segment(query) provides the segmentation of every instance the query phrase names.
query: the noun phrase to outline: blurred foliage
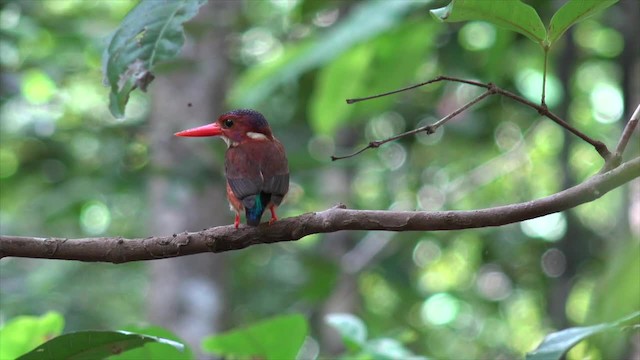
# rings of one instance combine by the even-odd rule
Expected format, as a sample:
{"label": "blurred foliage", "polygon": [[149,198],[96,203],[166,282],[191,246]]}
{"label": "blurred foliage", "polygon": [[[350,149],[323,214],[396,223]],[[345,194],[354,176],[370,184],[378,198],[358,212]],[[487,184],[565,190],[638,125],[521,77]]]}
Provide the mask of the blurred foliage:
{"label": "blurred foliage", "polygon": [[[240,17],[231,22],[237,31],[229,41],[236,80],[228,91],[230,107],[254,107],[265,114],[289,153],[293,187],[281,216],[324,209],[340,201],[360,209],[429,210],[473,209],[530,200],[561,190],[565,176],[582,182],[603,165],[596,152],[532,110],[494,96],[458,117],[435,135],[406,138],[347,160],[331,163],[328,156],[346,153],[363,144],[433,122],[480,93],[463,85],[441,83],[385,98],[347,106],[343,99],[371,95],[445,74],[492,82],[539,102],[542,73],[542,51],[528,39],[481,21],[447,24],[435,23],[427,10],[445,6],[446,2],[360,1],[277,1],[245,2]],[[355,276],[356,313],[367,326],[367,339],[390,339],[408,351],[433,358],[515,358],[533,349],[554,329],[612,321],[640,308],[638,233],[631,232],[628,191],[624,187],[574,210],[500,228],[424,233],[353,232],[338,256],[328,248],[325,235],[315,235],[294,243],[255,247],[233,254],[228,292],[230,324],[250,324],[276,313],[299,312],[310,315],[312,337],[320,336],[318,314],[346,276]],[[148,99],[133,92],[124,119],[114,119],[109,113],[108,88],[102,86],[100,59],[108,38],[136,1],[3,1],[0,11],[0,64],[2,68],[0,102],[0,230],[3,234],[64,237],[113,236],[136,237],[155,233],[146,227],[146,180],[161,173],[150,164],[147,129]],[[64,314],[68,330],[113,329],[145,324],[146,264],[107,265],[4,258],[0,263],[0,320],[55,310]],[[624,103],[624,30],[622,6],[617,5],[575,26],[571,32],[576,48],[564,84],[559,72],[567,39],[563,36],[550,51],[546,101],[554,112],[566,108],[568,120],[583,131],[613,147],[631,106]],[[567,357],[617,358],[629,346],[625,336],[608,334],[616,339],[582,341]],[[530,1],[542,19],[550,19],[556,9],[552,1]],[[559,311],[555,301],[563,292],[570,295]],[[628,151],[638,155],[637,138]]]}

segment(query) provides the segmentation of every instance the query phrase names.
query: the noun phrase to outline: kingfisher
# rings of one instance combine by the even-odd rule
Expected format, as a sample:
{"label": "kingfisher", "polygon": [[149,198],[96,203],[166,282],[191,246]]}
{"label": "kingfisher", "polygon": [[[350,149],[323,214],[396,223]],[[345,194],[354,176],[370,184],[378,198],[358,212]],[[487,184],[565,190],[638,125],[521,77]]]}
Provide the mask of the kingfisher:
{"label": "kingfisher", "polygon": [[245,109],[238,109],[222,114],[214,123],[174,133],[178,137],[196,137],[219,136],[226,142],[227,146],[225,157],[226,192],[231,208],[236,214],[234,224],[235,228],[239,227],[241,213],[244,209],[247,224],[251,226],[258,226],[267,207],[271,213],[270,225],[277,220],[276,209],[281,203],[289,188],[289,175],[288,162],[283,145],[273,135],[270,127],[264,116],[255,110]]}

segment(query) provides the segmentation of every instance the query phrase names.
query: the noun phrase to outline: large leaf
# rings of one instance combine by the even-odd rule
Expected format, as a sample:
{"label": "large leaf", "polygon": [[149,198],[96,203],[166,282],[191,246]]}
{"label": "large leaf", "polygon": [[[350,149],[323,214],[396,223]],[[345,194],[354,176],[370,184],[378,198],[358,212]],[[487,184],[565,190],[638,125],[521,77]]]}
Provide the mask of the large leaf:
{"label": "large leaf", "polygon": [[455,22],[471,20],[480,20],[490,22],[501,27],[523,34],[535,42],[539,43],[542,47],[546,38],[546,30],[539,16],[534,8],[523,3],[519,0],[488,1],[468,0],[453,0],[447,6],[442,8],[431,10],[431,14],[438,20],[446,22]]}
{"label": "large leaf", "polygon": [[[637,278],[640,273],[640,244],[632,237],[617,244],[618,248],[606,259],[607,268],[597,281],[597,285],[594,289],[587,318],[590,323],[598,323],[605,322],[609,319],[619,318],[640,308],[640,283]],[[593,340],[595,347],[602,349],[604,358],[619,358],[624,350],[626,342],[623,338],[614,333],[605,333]]]}
{"label": "large leaf", "polygon": [[172,346],[177,349],[182,350],[184,345],[168,339],[122,331],[81,331],[62,335],[52,339],[26,354],[18,358],[18,360],[61,359],[85,360],[96,359],[101,359],[113,355],[119,354],[130,349],[138,348],[149,342],[154,342]]}
{"label": "large leaf", "polygon": [[547,335],[539,346],[534,351],[527,354],[526,360],[558,360],[571,348],[580,341],[588,337],[605,331],[617,329],[627,326],[630,321],[640,317],[640,310],[629,316],[614,322],[601,324],[585,327],[576,327],[566,329]]}
{"label": "large leaf", "polygon": [[340,124],[352,116],[363,117],[384,111],[395,101],[394,97],[383,97],[362,105],[347,105],[344,99],[385,92],[405,85],[413,80],[418,68],[425,60],[425,55],[432,44],[432,40],[436,33],[434,28],[439,24],[411,21],[395,27],[392,31],[381,34],[377,38],[353,48],[320,70],[317,79],[309,108],[309,118],[315,131],[324,134],[332,134]]}
{"label": "large leaf", "polygon": [[322,65],[334,59],[341,54],[359,44],[372,38],[398,24],[409,11],[430,1],[397,1],[375,0],[361,3],[354,7],[347,17],[331,28],[323,35],[296,46],[290,46],[283,56],[272,62],[257,66],[246,72],[235,83],[231,91],[230,103],[246,107],[254,107],[269,96],[276,87],[295,79],[305,72]]}
{"label": "large leaf", "polygon": [[269,360],[290,359],[295,359],[306,338],[308,331],[308,323],[304,316],[297,314],[281,316],[256,323],[248,327],[231,331],[217,335],[210,336],[204,339],[202,344],[204,351],[220,356],[234,358],[249,358]]}
{"label": "large leaf", "polygon": [[549,26],[548,37],[549,44],[550,46],[557,41],[566,30],[574,24],[585,19],[606,8],[618,2],[618,0],[569,0],[556,12],[552,18]]}
{"label": "large leaf", "polygon": [[311,99],[309,114],[311,125],[316,133],[328,134],[332,135],[336,128],[346,120],[355,107],[347,105],[344,100],[363,90],[363,83],[369,69],[369,64],[373,56],[374,47],[361,44],[338,58],[322,69],[319,73]]}
{"label": "large leaf", "polygon": [[[187,360],[194,359],[192,351],[186,346],[182,349],[167,346],[162,343],[150,342],[141,347],[129,350],[119,355],[110,356],[109,360],[135,360],[142,359],[165,360]],[[130,327],[123,329],[130,332],[172,340],[181,343],[185,342],[168,330],[157,326],[142,328]]]}
{"label": "large leaf", "polygon": [[58,313],[50,312],[40,317],[32,316],[20,316],[12,319],[6,323],[0,331],[0,359],[14,359],[28,352],[37,346],[49,339],[60,334],[64,327],[64,318]]}
{"label": "large leaf", "polygon": [[130,93],[137,87],[146,92],[147,85],[154,79],[152,71],[157,63],[174,58],[179,52],[184,42],[184,34],[182,24],[195,16],[200,6],[204,4],[207,0],[143,0],[129,12],[118,29],[113,35],[103,57],[106,80],[111,88],[110,97],[110,112],[117,117],[123,117]]}

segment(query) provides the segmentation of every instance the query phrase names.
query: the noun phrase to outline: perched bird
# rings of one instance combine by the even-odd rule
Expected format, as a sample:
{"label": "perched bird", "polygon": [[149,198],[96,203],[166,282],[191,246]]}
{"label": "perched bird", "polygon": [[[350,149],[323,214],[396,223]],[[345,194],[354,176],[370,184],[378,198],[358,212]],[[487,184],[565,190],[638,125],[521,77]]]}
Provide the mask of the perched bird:
{"label": "perched bird", "polygon": [[246,109],[239,109],[222,114],[215,123],[178,132],[175,136],[192,137],[219,136],[226,142],[228,147],[225,156],[225,174],[227,182],[227,197],[232,208],[236,213],[234,224],[237,229],[240,222],[240,214],[244,209],[248,226],[255,226],[259,224],[264,211],[268,208],[271,213],[270,224],[277,220],[275,209],[280,205],[289,188],[289,177],[288,162],[283,145],[273,135],[271,129],[264,116],[257,111]]}

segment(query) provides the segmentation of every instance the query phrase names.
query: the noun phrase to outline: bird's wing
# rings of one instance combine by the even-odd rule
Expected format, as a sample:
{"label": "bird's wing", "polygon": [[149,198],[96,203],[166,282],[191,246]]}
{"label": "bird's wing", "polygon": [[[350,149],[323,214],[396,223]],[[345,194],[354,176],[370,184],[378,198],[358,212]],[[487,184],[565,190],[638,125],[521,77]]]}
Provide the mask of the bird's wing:
{"label": "bird's wing", "polygon": [[235,196],[242,201],[245,198],[259,194],[263,186],[263,178],[259,166],[251,155],[251,153],[233,148],[229,148],[225,158],[225,172],[229,186]]}
{"label": "bird's wing", "polygon": [[289,184],[289,174],[287,173],[285,174],[275,175],[269,178],[265,178],[265,181],[263,187],[264,192],[272,194],[271,201],[276,205],[280,205],[284,196],[288,192]]}
{"label": "bird's wing", "polygon": [[288,162],[284,148],[280,142],[274,139],[275,140],[268,145],[272,148],[264,153],[268,156],[265,156],[262,160],[263,164],[268,162],[269,166],[261,165],[261,171],[263,176],[264,182],[262,186],[262,191],[266,193],[272,194],[271,201],[278,206],[289,189],[289,177]]}
{"label": "bird's wing", "polygon": [[248,178],[227,178],[227,181],[233,193],[238,199],[242,200],[248,196],[255,195],[259,193],[262,186],[262,180],[256,181],[256,179]]}

